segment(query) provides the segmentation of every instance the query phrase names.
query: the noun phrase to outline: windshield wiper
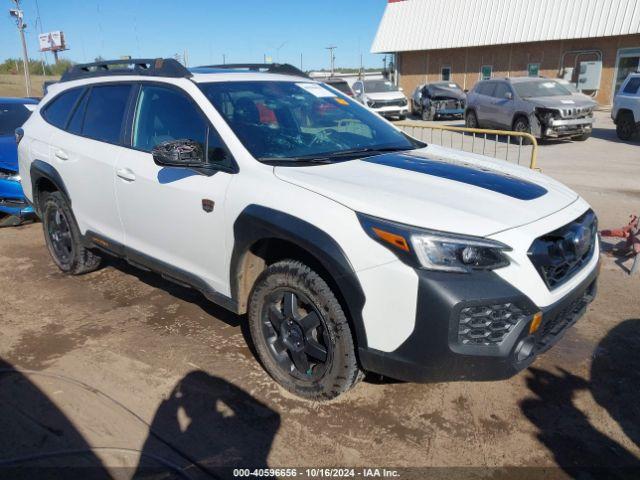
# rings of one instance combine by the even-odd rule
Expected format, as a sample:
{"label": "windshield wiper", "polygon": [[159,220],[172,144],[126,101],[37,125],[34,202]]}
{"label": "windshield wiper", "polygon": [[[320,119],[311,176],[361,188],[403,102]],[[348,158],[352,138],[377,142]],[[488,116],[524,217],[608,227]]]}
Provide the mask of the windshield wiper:
{"label": "windshield wiper", "polygon": [[416,147],[368,147],[363,148],[339,151],[325,154],[309,155],[305,156],[277,158],[265,157],[258,158],[258,160],[264,163],[279,165],[294,163],[327,164],[337,161],[343,161],[358,158],[358,156],[364,156],[400,151],[414,150]]}

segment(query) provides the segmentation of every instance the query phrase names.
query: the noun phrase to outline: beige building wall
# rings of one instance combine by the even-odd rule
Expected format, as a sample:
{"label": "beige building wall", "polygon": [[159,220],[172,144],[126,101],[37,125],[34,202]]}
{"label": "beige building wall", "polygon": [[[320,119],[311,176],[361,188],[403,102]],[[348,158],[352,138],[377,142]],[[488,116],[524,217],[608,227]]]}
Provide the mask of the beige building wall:
{"label": "beige building wall", "polygon": [[[558,77],[562,56],[567,52],[578,50],[598,50],[602,52],[603,69],[601,80],[601,87],[595,98],[602,105],[610,105],[612,101],[616,63],[618,51],[624,48],[640,48],[640,34],[615,37],[540,42],[506,45],[425,51],[401,52],[398,56],[399,81],[406,93],[410,94],[418,84],[441,80],[441,69],[445,66],[451,67],[452,79],[465,89],[471,89],[480,78],[480,73],[482,65],[492,65],[494,77],[517,76],[527,75],[528,63],[540,63],[540,75],[553,78]],[[576,54],[566,53],[564,63],[565,68],[575,66]],[[596,60],[596,54],[582,56],[579,60]]]}

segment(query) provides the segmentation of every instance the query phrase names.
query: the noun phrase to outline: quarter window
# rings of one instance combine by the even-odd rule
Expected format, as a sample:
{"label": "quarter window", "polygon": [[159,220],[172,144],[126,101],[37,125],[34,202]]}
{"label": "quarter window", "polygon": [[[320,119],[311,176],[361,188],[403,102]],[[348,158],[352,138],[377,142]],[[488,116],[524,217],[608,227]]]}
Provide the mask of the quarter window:
{"label": "quarter window", "polygon": [[87,103],[82,130],[83,135],[99,140],[110,143],[116,143],[119,141],[124,117],[131,88],[130,84],[118,84],[116,85],[102,85],[92,87]]}
{"label": "quarter window", "polygon": [[84,90],[83,88],[76,88],[67,91],[58,96],[48,103],[42,114],[46,121],[59,128],[64,129],[72,109],[80,96]]}

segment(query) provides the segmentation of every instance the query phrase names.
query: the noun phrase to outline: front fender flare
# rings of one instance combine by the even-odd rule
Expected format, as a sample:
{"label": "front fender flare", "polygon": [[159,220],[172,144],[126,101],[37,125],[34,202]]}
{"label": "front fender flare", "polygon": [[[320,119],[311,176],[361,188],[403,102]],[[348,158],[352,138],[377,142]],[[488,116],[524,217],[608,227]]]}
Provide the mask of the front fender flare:
{"label": "front fender flare", "polygon": [[239,302],[239,281],[238,272],[245,256],[253,245],[260,240],[273,239],[288,241],[303,249],[314,257],[328,273],[339,289],[338,296],[344,300],[345,308],[355,334],[357,347],[367,347],[366,334],[361,313],[365,303],[365,295],[352,266],[339,244],[328,234],[310,223],[281,211],[258,205],[250,205],[243,210],[234,223],[233,229],[235,241],[230,264],[231,294],[233,299]]}

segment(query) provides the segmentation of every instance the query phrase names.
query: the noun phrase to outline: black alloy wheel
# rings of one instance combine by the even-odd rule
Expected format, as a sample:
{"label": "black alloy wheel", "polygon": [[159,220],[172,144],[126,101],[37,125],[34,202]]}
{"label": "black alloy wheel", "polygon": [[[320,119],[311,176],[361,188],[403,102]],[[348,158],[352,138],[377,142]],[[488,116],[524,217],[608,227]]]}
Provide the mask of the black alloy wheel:
{"label": "black alloy wheel", "polygon": [[52,253],[59,263],[65,265],[70,263],[74,256],[74,246],[71,235],[71,230],[69,221],[66,216],[65,212],[60,208],[51,207],[47,209],[45,220],[45,226],[51,248]]}
{"label": "black alloy wheel", "polygon": [[284,289],[275,291],[268,296],[263,310],[262,327],[264,336],[267,340],[269,347],[269,351],[276,363],[283,371],[301,380],[312,381],[321,378],[327,370],[330,364],[331,354],[331,342],[328,337],[321,313],[317,309],[304,294],[291,290]]}

